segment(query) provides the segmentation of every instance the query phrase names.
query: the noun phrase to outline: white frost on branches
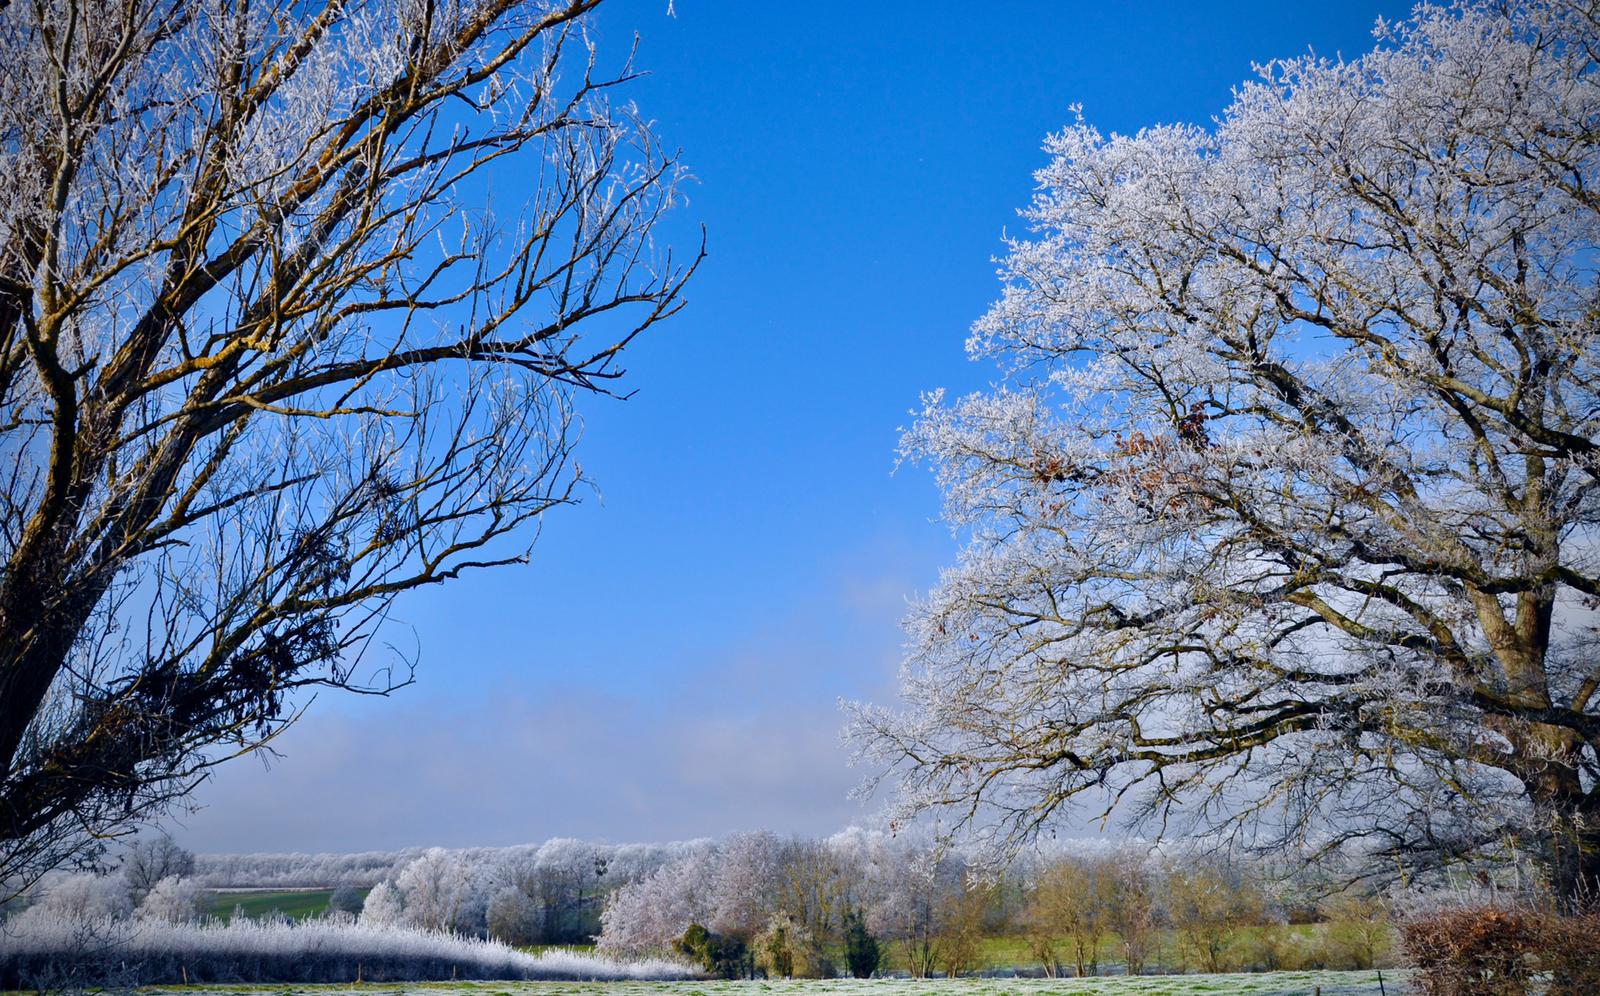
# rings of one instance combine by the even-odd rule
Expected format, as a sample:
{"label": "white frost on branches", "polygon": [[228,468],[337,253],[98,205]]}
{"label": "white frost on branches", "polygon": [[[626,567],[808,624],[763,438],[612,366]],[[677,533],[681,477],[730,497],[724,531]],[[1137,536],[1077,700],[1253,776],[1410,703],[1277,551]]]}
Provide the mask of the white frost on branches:
{"label": "white frost on branches", "polygon": [[1008,847],[1033,837],[1067,806],[1237,833],[1253,844],[1353,845],[1428,864],[1523,848],[1539,855],[1561,887],[1595,875],[1600,822],[1595,604],[1600,582],[1594,535],[1600,425],[1600,302],[1595,279],[1600,180],[1600,6],[1559,1],[1419,6],[1409,22],[1380,26],[1378,48],[1354,62],[1302,57],[1265,66],[1211,129],[1178,124],[1107,137],[1081,119],[1048,139],[1026,237],[1008,242],[1002,297],[974,327],[968,350],[1006,365],[1004,386],[952,402],[933,392],[902,449],[933,468],[966,550],[911,616],[901,709],[853,706],[857,742],[899,781],[902,819],[934,809]]}

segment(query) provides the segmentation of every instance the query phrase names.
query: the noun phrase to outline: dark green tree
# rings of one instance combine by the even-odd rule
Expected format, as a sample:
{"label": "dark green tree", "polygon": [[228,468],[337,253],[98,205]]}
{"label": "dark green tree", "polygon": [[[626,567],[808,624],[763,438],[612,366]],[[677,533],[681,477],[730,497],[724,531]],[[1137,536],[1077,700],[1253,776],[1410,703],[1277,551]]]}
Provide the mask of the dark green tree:
{"label": "dark green tree", "polygon": [[753,967],[750,953],[746,944],[738,938],[713,933],[701,924],[690,924],[683,937],[673,943],[676,950],[703,968],[709,973],[724,979],[739,979],[751,976]]}
{"label": "dark green tree", "polygon": [[863,915],[860,910],[852,909],[846,912],[843,923],[846,965],[851,975],[857,978],[870,978],[877,969],[881,960],[881,949],[877,940],[868,929]]}

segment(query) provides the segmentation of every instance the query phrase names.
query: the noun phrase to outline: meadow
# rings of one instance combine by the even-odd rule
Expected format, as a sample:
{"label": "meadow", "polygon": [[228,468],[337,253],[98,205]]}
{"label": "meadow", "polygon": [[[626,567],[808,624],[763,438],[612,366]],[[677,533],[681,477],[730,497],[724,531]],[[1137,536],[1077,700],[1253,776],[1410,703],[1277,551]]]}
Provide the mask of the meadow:
{"label": "meadow", "polygon": [[798,996],[1203,996],[1401,996],[1409,992],[1401,972],[1383,972],[1381,985],[1377,972],[1312,971],[1275,973],[1058,979],[966,978],[951,980],[804,980],[721,982],[611,982],[441,983],[394,986],[292,986],[194,987],[144,990],[149,996],[211,994],[219,996],[448,996],[751,996],[758,993],[791,994]]}
{"label": "meadow", "polygon": [[212,893],[209,898],[208,915],[225,918],[230,917],[237,911],[252,919],[268,917],[278,913],[298,919],[324,915],[328,910],[334,889],[243,889],[239,890],[223,890]]}

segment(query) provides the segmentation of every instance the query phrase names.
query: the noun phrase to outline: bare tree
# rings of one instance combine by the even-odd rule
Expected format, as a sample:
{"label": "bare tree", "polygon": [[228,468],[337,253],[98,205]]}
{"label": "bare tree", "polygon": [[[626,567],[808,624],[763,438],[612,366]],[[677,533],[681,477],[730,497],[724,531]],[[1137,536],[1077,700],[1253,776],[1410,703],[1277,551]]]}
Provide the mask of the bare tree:
{"label": "bare tree", "polygon": [[985,930],[985,918],[994,898],[995,883],[979,878],[964,876],[941,896],[937,913],[939,930],[937,962],[947,978],[955,978],[979,967]]}
{"label": "bare tree", "polygon": [[174,0],[47,0],[0,6],[0,500],[0,880],[21,881],[76,851],[86,837],[120,832],[184,793],[214,762],[264,744],[297,715],[295,691],[319,685],[381,693],[408,679],[367,652],[397,593],[525,558],[540,513],[574,499],[570,393],[609,390],[622,348],[678,308],[689,272],[650,237],[682,178],[645,123],[608,95],[635,75],[626,58],[607,68],[589,42],[583,19],[599,0],[381,0],[199,4]]}
{"label": "bare tree", "polygon": [[194,855],[176,844],[167,834],[157,833],[137,841],[128,850],[122,864],[122,872],[135,902],[139,902],[161,881],[168,878],[186,878],[193,875],[195,866]]}
{"label": "bare tree", "polygon": [[1325,922],[1324,931],[1335,950],[1342,950],[1348,958],[1351,968],[1370,969],[1392,948],[1394,937],[1394,909],[1384,897],[1351,889],[1330,897],[1320,906]]}
{"label": "bare tree", "polygon": [[1098,974],[1099,951],[1111,922],[1116,883],[1111,862],[1105,857],[1064,857],[1048,863],[1033,886],[1025,917],[1036,954],[1044,961],[1047,975],[1055,976],[1061,948],[1070,946],[1076,977]]}
{"label": "bare tree", "polygon": [[776,891],[778,908],[789,912],[817,943],[826,945],[841,940],[847,889],[844,865],[837,854],[822,841],[796,838],[785,843],[779,853],[780,866]]}
{"label": "bare tree", "polygon": [[927,978],[942,962],[945,927],[953,906],[951,899],[963,892],[967,870],[965,862],[942,847],[923,844],[904,844],[893,856],[893,860],[880,867],[876,900],[868,910],[869,926],[873,933],[898,944],[907,968],[914,978]]}
{"label": "bare tree", "polygon": [[1030,219],[1036,236],[1011,242],[1004,296],[977,326],[970,347],[1016,370],[1004,388],[948,405],[933,397],[905,449],[937,468],[952,521],[972,537],[961,562],[914,613],[904,712],[860,707],[855,725],[865,749],[898,775],[906,817],[933,808],[1016,847],[1068,806],[1263,847],[1339,848],[1385,857],[1372,865],[1416,873],[1445,863],[1533,854],[1564,898],[1600,882],[1600,671],[1595,626],[1600,377],[1595,247],[1600,241],[1600,8],[1591,0],[1460,2],[1384,27],[1378,48],[1354,62],[1302,58],[1267,66],[1212,129],[1178,125],[1107,138],[1082,121],[1051,137]]}
{"label": "bare tree", "polygon": [[1164,880],[1167,908],[1183,955],[1194,955],[1203,971],[1215,973],[1227,970],[1242,928],[1263,923],[1263,899],[1253,883],[1239,870],[1214,861],[1192,861],[1169,868]]}
{"label": "bare tree", "polygon": [[1156,905],[1156,883],[1149,856],[1134,846],[1124,846],[1107,859],[1112,883],[1109,890],[1108,926],[1116,936],[1122,951],[1128,975],[1141,975],[1157,940],[1158,912]]}

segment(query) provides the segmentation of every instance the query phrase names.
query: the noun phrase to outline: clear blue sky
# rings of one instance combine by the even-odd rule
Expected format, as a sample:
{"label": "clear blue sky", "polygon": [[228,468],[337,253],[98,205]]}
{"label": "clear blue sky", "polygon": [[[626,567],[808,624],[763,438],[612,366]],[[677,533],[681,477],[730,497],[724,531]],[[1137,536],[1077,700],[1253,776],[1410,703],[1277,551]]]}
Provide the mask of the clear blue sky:
{"label": "clear blue sky", "polygon": [[1306,52],[1357,54],[1371,47],[1374,18],[1403,16],[1408,5],[1389,2],[770,3],[668,0],[610,0],[596,23],[602,50],[618,54],[639,33],[638,65],[651,73],[630,94],[698,177],[669,234],[687,248],[706,225],[710,252],[680,317],[631,348],[629,402],[585,401],[580,461],[604,494],[547,518],[533,563],[413,595],[399,605],[391,641],[422,653],[418,684],[383,702],[325,696],[278,745],[285,757],[271,766],[236,761],[198,794],[204,809],[173,828],[180,840],[200,850],[356,850],[410,844],[506,844],[562,834],[632,840],[712,835],[765,825],[781,832],[826,832],[871,813],[844,795],[862,774],[846,768],[837,698],[892,695],[905,599],[930,585],[955,552],[931,477],[914,467],[893,472],[897,432],[924,389],[975,390],[997,374],[963,356],[966,329],[998,292],[992,259],[1030,194],[1043,136],[1068,122],[1073,102],[1105,132],[1171,121],[1210,121],[1257,61]]}

